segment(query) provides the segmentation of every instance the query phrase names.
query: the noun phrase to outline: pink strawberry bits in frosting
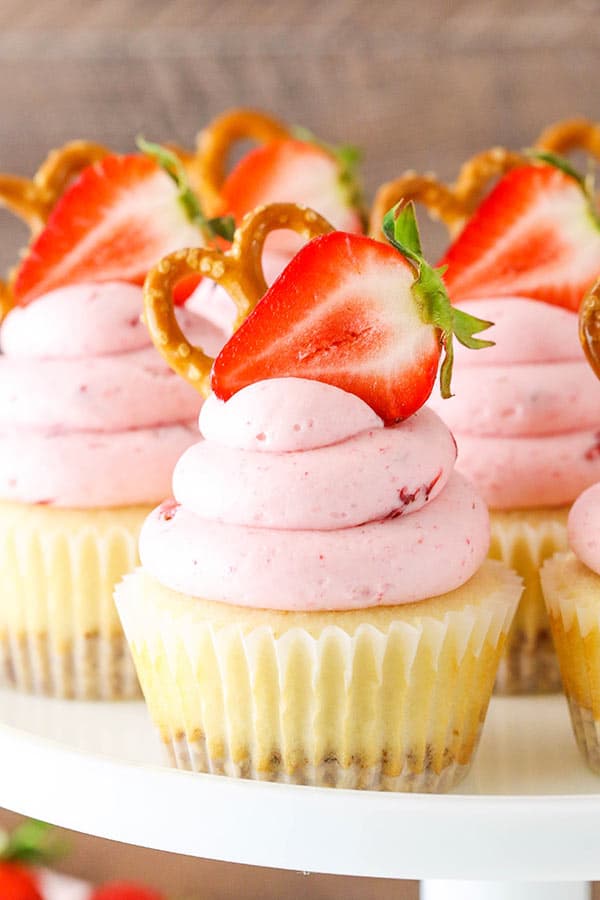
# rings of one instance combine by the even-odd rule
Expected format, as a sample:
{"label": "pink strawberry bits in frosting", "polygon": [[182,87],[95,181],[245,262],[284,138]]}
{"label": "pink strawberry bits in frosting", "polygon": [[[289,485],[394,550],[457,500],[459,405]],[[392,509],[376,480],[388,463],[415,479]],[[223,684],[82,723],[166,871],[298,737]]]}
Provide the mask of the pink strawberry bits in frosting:
{"label": "pink strawberry bits in frosting", "polygon": [[600,479],[600,384],[586,362],[578,340],[578,318],[574,312],[536,300],[515,297],[464,302],[459,305],[464,311],[496,323],[485,333],[496,345],[479,354],[457,347],[453,386],[454,397],[444,402],[432,395],[428,404],[438,412],[456,436],[459,448],[457,468],[474,481],[490,508],[501,509],[561,506],[570,503],[587,487]]}
{"label": "pink strawberry bits in frosting", "polygon": [[[108,507],[154,502],[168,492],[172,468],[179,456],[196,438],[194,423],[200,401],[197,392],[175,376],[151,344],[140,317],[143,306],[141,288],[124,283],[81,284],[54,290],[27,306],[13,309],[1,328],[3,355],[0,359],[0,497],[6,500],[79,508]],[[228,338],[223,330],[185,311],[181,311],[182,324],[193,340],[214,354]]]}
{"label": "pink strawberry bits in frosting", "polygon": [[356,396],[324,383],[296,378],[278,378],[249,385],[224,403],[211,395],[199,415],[203,439],[185,452],[175,468],[173,480],[174,501],[168,501],[152,513],[141,530],[140,553],[144,567],[165,586],[191,595],[243,606],[288,610],[329,610],[409,603],[450,591],[469,579],[487,556],[489,525],[486,507],[470,484],[453,470],[457,450],[448,430],[433,412],[424,408],[399,425],[387,428],[369,406]]}

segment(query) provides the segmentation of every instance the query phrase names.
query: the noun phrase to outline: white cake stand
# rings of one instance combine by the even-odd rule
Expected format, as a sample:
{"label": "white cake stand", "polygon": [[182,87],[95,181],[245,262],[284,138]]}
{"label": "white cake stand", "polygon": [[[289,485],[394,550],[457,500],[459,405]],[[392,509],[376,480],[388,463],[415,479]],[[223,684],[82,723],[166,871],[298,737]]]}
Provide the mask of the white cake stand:
{"label": "white cake stand", "polygon": [[449,796],[374,793],[281,785],[178,772],[165,765],[161,749],[142,703],[84,703],[52,701],[0,690],[0,806],[72,829],[141,846],[219,860],[312,872],[422,880],[423,900],[473,900],[477,898],[526,900],[583,900],[591,895],[585,881],[600,879],[600,779],[587,770],[577,753],[563,697],[493,699],[477,759],[467,780]]}

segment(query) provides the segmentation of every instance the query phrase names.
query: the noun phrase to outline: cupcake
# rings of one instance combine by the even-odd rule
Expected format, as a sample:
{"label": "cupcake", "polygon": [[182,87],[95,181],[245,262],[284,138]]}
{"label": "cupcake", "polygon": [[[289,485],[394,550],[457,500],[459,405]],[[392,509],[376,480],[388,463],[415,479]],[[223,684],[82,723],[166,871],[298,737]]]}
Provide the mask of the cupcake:
{"label": "cupcake", "polygon": [[[568,541],[571,548],[566,552],[557,554],[545,562],[541,572],[541,580],[551,628],[577,743],[588,765],[595,771],[600,773],[600,705],[598,699],[598,681],[600,674],[600,482],[582,492],[571,508],[568,519]],[[580,311],[580,334],[587,357],[598,378],[600,378],[600,343],[597,324],[600,307],[600,281],[585,298]]]}
{"label": "cupcake", "polygon": [[[496,688],[499,693],[538,693],[560,689],[560,677],[539,582],[539,569],[544,560],[566,546],[566,524],[569,507],[581,491],[600,478],[598,443],[600,387],[587,367],[577,336],[577,312],[583,296],[600,271],[600,227],[592,198],[584,182],[566,162],[549,157],[529,161],[498,150],[486,160],[509,170],[469,217],[441,261],[449,295],[458,308],[496,323],[489,333],[496,346],[482,355],[458,351],[454,398],[445,403],[433,395],[430,403],[451,429],[458,443],[458,470],[473,480],[491,509],[491,556],[504,561],[524,577],[525,589],[499,671]],[[471,184],[471,196],[481,193],[464,167],[461,182]],[[472,172],[481,170],[483,157],[478,157]],[[407,186],[415,185],[415,175],[409,175]],[[451,194],[457,204],[460,192]]]}
{"label": "cupcake", "polygon": [[[218,356],[212,370],[212,391],[200,415],[201,440],[184,453],[174,469],[173,496],[147,517],[140,539],[142,567],[117,586],[116,601],[151,715],[177,767],[289,783],[410,791],[446,791],[466,774],[480,734],[501,651],[521,590],[520,579],[502,563],[486,560],[489,536],[488,513],[475,488],[454,470],[455,442],[437,415],[423,407],[436,377],[442,342],[451,356],[452,331],[474,347],[481,343],[473,335],[488,324],[452,311],[440,280],[419,255],[411,208],[387,225],[392,245],[338,231],[315,237],[293,259]],[[163,339],[172,314],[172,290],[180,277],[209,263],[219,281],[230,267],[242,266],[230,288],[238,304],[245,275],[239,248],[254,227],[264,241],[264,217],[301,216],[309,226],[316,213],[278,206],[277,216],[264,209],[246,222],[231,251],[219,260],[202,252],[172,254],[149,275],[145,288],[148,322],[157,344],[175,361]],[[451,363],[447,357],[442,367],[443,390],[448,393]]]}
{"label": "cupcake", "polygon": [[[193,424],[199,408],[198,394],[176,378],[155,351],[140,320],[143,307],[141,286],[135,284],[164,252],[192,242],[201,243],[205,235],[185,214],[175,185],[151,158],[135,156],[110,156],[84,170],[59,201],[13,277],[9,294],[12,308],[2,323],[0,369],[0,670],[3,680],[24,690],[64,697],[115,698],[135,696],[140,692],[112,598],[114,584],[137,564],[137,535],[148,510],[167,492],[173,464],[195,438]],[[183,309],[177,315],[202,346],[215,353],[228,335]]]}
{"label": "cupcake", "polygon": [[541,570],[541,578],[550,624],[576,739],[580,750],[589,767],[600,774],[600,696],[598,688],[600,673],[600,484],[595,484],[584,492],[572,506],[568,519],[568,537],[570,549],[547,560]]}

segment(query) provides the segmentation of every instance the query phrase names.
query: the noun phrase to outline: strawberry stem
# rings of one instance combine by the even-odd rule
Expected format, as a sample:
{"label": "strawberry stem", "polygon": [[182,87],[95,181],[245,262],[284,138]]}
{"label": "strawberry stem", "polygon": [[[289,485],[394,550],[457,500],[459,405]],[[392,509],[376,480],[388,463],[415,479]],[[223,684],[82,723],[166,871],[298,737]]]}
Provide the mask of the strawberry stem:
{"label": "strawberry stem", "polygon": [[50,825],[36,820],[28,820],[21,824],[10,833],[0,830],[0,862],[21,862],[29,864],[36,864],[49,862],[64,854],[65,848],[61,842],[57,840]]}
{"label": "strawberry stem", "polygon": [[293,126],[290,131],[296,139],[320,148],[335,158],[338,165],[338,184],[346,204],[357,211],[361,218],[362,224],[366,228],[367,220],[366,207],[363,188],[359,173],[359,166],[362,159],[362,151],[356,145],[333,145],[321,140],[308,129],[303,126]]}
{"label": "strawberry stem", "polygon": [[549,151],[539,150],[535,148],[525,151],[526,155],[531,158],[533,162],[540,162],[554,167],[573,179],[579,185],[587,200],[589,212],[596,228],[600,228],[600,213],[596,205],[595,192],[594,174],[591,170],[584,176],[565,158]]}
{"label": "strawberry stem", "polygon": [[451,381],[454,357],[453,337],[469,349],[479,349],[493,345],[492,341],[477,339],[474,335],[489,328],[493,323],[472,316],[452,306],[442,278],[446,268],[433,268],[423,258],[417,221],[413,202],[405,204],[401,201],[384,216],[383,231],[388,241],[411,263],[416,275],[412,288],[423,321],[439,329],[441,343],[445,351],[440,372],[440,383],[442,398],[451,398]]}
{"label": "strawberry stem", "polygon": [[220,236],[231,243],[235,229],[235,223],[233,217],[227,216],[208,219],[203,213],[198,199],[191,188],[184,166],[176,154],[159,144],[145,140],[142,136],[138,136],[135,143],[141,151],[155,161],[175,183],[178,189],[178,199],[184,209],[189,220],[200,228],[207,240],[211,241]]}

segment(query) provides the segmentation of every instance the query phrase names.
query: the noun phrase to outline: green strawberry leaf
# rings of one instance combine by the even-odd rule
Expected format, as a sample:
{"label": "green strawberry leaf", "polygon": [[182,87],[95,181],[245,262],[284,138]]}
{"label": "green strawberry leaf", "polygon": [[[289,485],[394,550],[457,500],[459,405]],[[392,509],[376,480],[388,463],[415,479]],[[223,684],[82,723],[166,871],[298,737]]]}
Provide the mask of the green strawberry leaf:
{"label": "green strawberry leaf", "polygon": [[357,211],[365,228],[367,223],[367,213],[363,187],[359,173],[359,166],[362,159],[362,151],[356,145],[333,145],[321,140],[308,129],[303,126],[292,126],[291,131],[292,136],[298,140],[317,146],[335,158],[339,167],[338,184],[346,204]]}
{"label": "green strawberry leaf", "polygon": [[235,229],[235,222],[231,216],[207,219],[202,210],[198,199],[191,188],[185,169],[180,159],[169,149],[159,144],[145,140],[142,136],[138,136],[136,143],[137,147],[146,155],[155,160],[176,185],[178,189],[178,199],[184,209],[189,220],[200,228],[208,241],[212,240],[218,236],[232,242]]}
{"label": "green strawberry leaf", "polygon": [[533,148],[525,151],[526,155],[534,161],[541,162],[553,166],[575,180],[580,187],[587,200],[589,212],[596,228],[600,228],[600,214],[596,202],[594,171],[590,170],[586,176],[579,172],[568,160],[561,156],[552,152]]}
{"label": "green strawberry leaf", "polygon": [[29,864],[47,863],[64,854],[66,849],[61,841],[57,839],[50,825],[40,821],[28,820],[19,825],[11,833],[0,831],[0,861],[22,862]]}
{"label": "green strawberry leaf", "polygon": [[411,264],[416,272],[412,290],[423,320],[439,329],[445,352],[440,371],[440,385],[442,395],[445,399],[451,397],[451,381],[454,357],[453,337],[469,349],[479,349],[493,345],[494,342],[473,337],[478,333],[490,327],[493,323],[472,316],[453,307],[448,296],[442,277],[446,267],[433,268],[423,259],[414,203],[405,204],[401,202],[387,212],[383,220],[383,231],[387,239]]}
{"label": "green strawberry leaf", "polygon": [[235,230],[235,221],[232,215],[212,218],[207,220],[207,224],[213,233],[229,242],[233,241]]}
{"label": "green strawberry leaf", "polygon": [[558,169],[572,178],[586,191],[586,184],[584,176],[565,158],[550,151],[541,150],[533,148],[525,151],[526,155],[534,161],[542,162],[552,166]]}

